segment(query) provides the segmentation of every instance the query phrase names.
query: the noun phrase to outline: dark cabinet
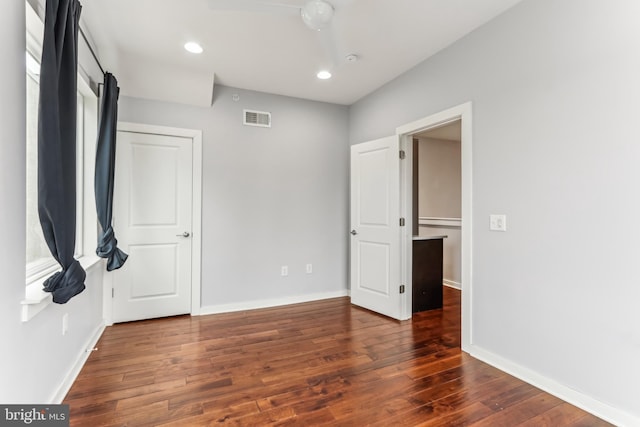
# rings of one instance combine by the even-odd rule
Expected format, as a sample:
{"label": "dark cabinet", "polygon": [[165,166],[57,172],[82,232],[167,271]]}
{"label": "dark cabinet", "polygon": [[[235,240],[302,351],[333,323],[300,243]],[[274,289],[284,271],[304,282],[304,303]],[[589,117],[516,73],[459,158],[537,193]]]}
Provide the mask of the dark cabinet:
{"label": "dark cabinet", "polygon": [[412,271],[413,277],[412,286],[413,290],[412,295],[412,313],[435,309],[442,308],[443,302],[443,239],[447,236],[436,236],[434,237],[414,237],[413,242],[413,250]]}

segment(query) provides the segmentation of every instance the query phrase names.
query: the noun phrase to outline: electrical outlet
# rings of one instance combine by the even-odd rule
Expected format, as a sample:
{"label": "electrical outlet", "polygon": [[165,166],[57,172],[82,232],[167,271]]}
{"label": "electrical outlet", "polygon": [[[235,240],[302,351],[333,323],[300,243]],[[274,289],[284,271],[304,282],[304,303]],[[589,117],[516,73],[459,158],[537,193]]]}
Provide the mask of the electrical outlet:
{"label": "electrical outlet", "polygon": [[490,217],[490,230],[495,231],[505,231],[507,230],[506,223],[506,215],[502,214],[491,214]]}
{"label": "electrical outlet", "polygon": [[66,335],[66,334],[68,331],[69,321],[69,317],[68,313],[65,313],[62,318],[62,335]]}
{"label": "electrical outlet", "polygon": [[281,269],[281,276],[288,276],[288,266],[282,266]]}
{"label": "electrical outlet", "polygon": [[312,274],[313,272],[313,268],[312,264],[308,263],[310,264],[306,264],[306,273],[308,274]]}

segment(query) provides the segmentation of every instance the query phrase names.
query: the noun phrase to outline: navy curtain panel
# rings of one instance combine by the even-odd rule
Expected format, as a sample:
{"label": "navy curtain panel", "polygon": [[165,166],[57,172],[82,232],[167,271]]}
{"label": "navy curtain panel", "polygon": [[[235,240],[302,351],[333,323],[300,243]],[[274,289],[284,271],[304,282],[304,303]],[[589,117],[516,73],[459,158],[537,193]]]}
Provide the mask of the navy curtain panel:
{"label": "navy curtain panel", "polygon": [[54,302],[63,304],[84,290],[86,273],[74,257],[76,234],[76,161],[77,69],[78,24],[82,5],[76,0],[46,0],[46,7],[41,65],[38,131],[38,210],[45,240],[53,256],[63,269],[47,279],[44,284],[44,291],[52,293]]}
{"label": "navy curtain panel", "polygon": [[99,130],[96,155],[95,178],[94,182],[96,206],[98,219],[101,229],[98,240],[97,255],[107,259],[107,270],[112,271],[124,265],[128,255],[118,248],[112,224],[112,215],[114,183],[118,101],[119,91],[116,78],[111,73],[105,73]]}

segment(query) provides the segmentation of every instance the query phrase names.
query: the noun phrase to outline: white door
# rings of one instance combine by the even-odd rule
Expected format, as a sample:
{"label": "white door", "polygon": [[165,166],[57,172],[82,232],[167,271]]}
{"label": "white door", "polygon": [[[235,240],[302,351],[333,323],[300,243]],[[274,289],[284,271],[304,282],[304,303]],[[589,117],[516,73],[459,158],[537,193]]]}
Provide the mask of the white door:
{"label": "white door", "polygon": [[192,205],[192,138],[118,131],[114,207],[114,222],[120,247],[130,256],[122,268],[114,272],[113,283],[113,322],[122,322],[190,313],[191,309]]}
{"label": "white door", "polygon": [[400,262],[400,201],[399,136],[394,136],[351,146],[351,303],[400,320],[401,314],[400,281],[401,277]]}

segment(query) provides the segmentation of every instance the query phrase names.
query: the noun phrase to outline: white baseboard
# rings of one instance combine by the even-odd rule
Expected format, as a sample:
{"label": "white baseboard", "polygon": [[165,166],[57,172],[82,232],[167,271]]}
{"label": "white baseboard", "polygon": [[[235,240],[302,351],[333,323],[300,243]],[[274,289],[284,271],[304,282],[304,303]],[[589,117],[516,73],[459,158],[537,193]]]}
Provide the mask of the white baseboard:
{"label": "white baseboard", "polygon": [[470,354],[474,357],[526,382],[573,405],[582,409],[608,422],[620,427],[629,426],[640,426],[640,418],[604,403],[531,370],[501,357],[472,344],[470,347]]}
{"label": "white baseboard", "polygon": [[280,306],[320,300],[348,296],[350,291],[346,289],[335,292],[319,293],[288,297],[271,299],[248,301],[240,303],[223,304],[201,307],[199,315],[203,315],[225,313]]}
{"label": "white baseboard", "polygon": [[54,394],[50,401],[55,404],[61,403],[75,381],[82,368],[90,355],[92,350],[96,345],[105,329],[105,324],[101,323],[90,337],[83,348],[85,350],[80,353],[75,362]]}
{"label": "white baseboard", "polygon": [[443,285],[445,286],[459,290],[461,290],[461,283],[446,279],[443,279]]}

